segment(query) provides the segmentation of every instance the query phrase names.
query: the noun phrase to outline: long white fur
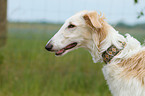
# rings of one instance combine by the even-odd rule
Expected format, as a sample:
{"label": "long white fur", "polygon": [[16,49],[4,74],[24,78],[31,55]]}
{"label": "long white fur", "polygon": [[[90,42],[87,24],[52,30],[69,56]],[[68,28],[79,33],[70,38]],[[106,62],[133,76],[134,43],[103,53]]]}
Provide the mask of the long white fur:
{"label": "long white fur", "polygon": [[[98,48],[96,45],[96,41],[90,39],[95,37],[95,33],[93,36],[93,31],[90,36],[87,32],[91,32],[92,30],[91,30],[86,27],[86,24],[82,16],[87,13],[89,12],[87,11],[83,11],[79,13],[69,18],[62,27],[55,35],[56,36],[52,37],[51,42],[53,45],[53,50],[59,50],[64,47],[73,42],[78,42],[78,44],[76,48],[73,49],[75,49],[80,47],[84,47],[85,48],[91,53],[94,63],[96,63],[100,61],[104,61],[102,59],[102,52],[103,52],[109,48],[112,44],[116,46],[116,47],[120,49],[120,44],[118,41],[126,42],[126,46],[121,52],[121,53],[113,58],[110,63],[109,63],[102,68],[103,73],[108,85],[110,90],[113,95],[114,96],[145,96],[145,85],[142,86],[142,85],[139,80],[135,79],[137,78],[132,78],[128,80],[124,77],[120,77],[120,75],[119,74],[123,72],[123,68],[121,68],[118,66],[116,65],[122,60],[126,59],[139,52],[143,50],[145,50],[145,47],[142,47],[139,41],[132,37],[128,34],[126,34],[126,37],[123,36],[118,33],[114,28],[110,26],[108,30],[108,34],[106,38],[101,42],[101,46]],[[79,28],[75,29],[67,29],[67,27],[70,23],[70,22],[76,25],[77,26],[79,26]],[[63,54],[65,54],[72,50],[68,50]]]}
{"label": "long white fur", "polygon": [[[145,50],[145,47],[143,47],[141,46],[139,41],[138,41],[134,38],[132,37],[128,34],[126,34],[127,37],[125,38],[121,36],[119,37],[121,38],[115,38],[117,39],[113,41],[113,42],[113,44],[117,43],[115,42],[114,41],[120,40],[118,39],[123,39],[124,41],[124,38],[127,44],[125,48],[121,52],[119,55],[114,57],[109,64],[105,65],[102,70],[103,70],[103,72],[104,76],[107,81],[110,90],[113,95],[114,96],[145,96],[145,86],[142,86],[140,81],[136,78],[132,78],[129,80],[128,81],[124,78],[123,77],[121,78],[119,74],[121,74],[123,72],[123,68],[121,68],[118,66],[117,65],[121,60],[126,59],[139,52],[143,50]],[[110,34],[111,37],[112,35],[112,39],[115,35],[115,34]],[[112,33],[116,33],[116,35],[118,34],[119,33],[114,30],[114,32]],[[106,38],[106,42],[109,41],[110,38]],[[105,42],[104,40],[103,42]]]}

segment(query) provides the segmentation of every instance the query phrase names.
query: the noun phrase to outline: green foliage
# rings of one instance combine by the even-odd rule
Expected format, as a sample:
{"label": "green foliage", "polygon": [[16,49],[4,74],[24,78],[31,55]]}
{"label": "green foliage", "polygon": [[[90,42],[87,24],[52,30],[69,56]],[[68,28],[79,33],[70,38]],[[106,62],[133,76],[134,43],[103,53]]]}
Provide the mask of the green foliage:
{"label": "green foliage", "polygon": [[[141,10],[143,11],[140,11],[137,17],[138,19],[142,17],[143,15],[144,17],[144,11],[143,13],[144,9]],[[137,4],[138,2],[138,0],[134,0],[134,3]]]}
{"label": "green foliage", "polygon": [[135,3],[138,3],[138,0],[134,0]]}
{"label": "green foliage", "polygon": [[139,19],[140,17],[144,16],[144,15],[143,11],[141,11],[138,16],[137,18]]}
{"label": "green foliage", "polygon": [[[92,60],[91,56],[87,51],[83,49],[79,49],[69,53],[62,57],[55,57],[53,53],[50,53],[44,49],[46,43],[57,31],[60,27],[60,25],[42,24],[9,24],[8,37],[7,43],[5,47],[0,50],[0,53],[4,55],[3,64],[0,65],[0,96],[111,96],[105,81],[101,69],[104,65],[100,63],[94,64]],[[123,32],[128,32],[130,33],[141,41],[145,35],[144,30],[140,29],[130,29],[117,27],[117,29]]]}

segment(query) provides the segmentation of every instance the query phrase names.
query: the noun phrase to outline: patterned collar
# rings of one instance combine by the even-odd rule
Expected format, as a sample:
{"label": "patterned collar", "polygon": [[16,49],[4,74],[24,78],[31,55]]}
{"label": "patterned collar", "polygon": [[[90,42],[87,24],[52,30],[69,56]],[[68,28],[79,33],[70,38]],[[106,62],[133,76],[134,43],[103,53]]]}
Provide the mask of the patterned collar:
{"label": "patterned collar", "polygon": [[112,45],[105,51],[104,51],[102,55],[103,59],[103,60],[106,64],[111,61],[111,59],[119,53],[120,53],[121,50],[123,50],[126,45],[126,43],[125,42],[121,42],[120,40],[120,43],[122,48],[123,49],[118,49],[116,46]]}

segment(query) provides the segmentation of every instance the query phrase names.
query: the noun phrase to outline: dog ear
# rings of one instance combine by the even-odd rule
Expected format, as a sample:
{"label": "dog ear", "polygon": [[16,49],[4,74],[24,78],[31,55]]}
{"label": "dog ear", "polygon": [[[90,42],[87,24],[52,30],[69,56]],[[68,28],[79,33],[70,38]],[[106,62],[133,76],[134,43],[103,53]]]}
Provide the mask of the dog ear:
{"label": "dog ear", "polygon": [[99,20],[99,14],[95,11],[91,12],[90,12],[84,15],[83,17],[86,23],[92,28],[93,28],[97,29],[102,27],[102,26]]}

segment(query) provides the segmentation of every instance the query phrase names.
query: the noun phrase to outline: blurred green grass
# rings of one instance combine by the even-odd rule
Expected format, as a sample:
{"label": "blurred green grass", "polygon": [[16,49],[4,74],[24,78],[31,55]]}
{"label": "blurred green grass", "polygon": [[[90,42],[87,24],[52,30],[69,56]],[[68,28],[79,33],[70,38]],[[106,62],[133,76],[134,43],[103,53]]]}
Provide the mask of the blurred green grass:
{"label": "blurred green grass", "polygon": [[[6,45],[0,49],[0,53],[2,54],[4,59],[2,64],[0,64],[0,96],[111,96],[107,85],[101,70],[104,64],[100,63],[94,64],[91,55],[87,51],[83,49],[79,49],[69,53],[62,57],[57,57],[52,53],[47,52],[44,47],[47,42],[59,29],[61,25],[55,24],[38,24],[12,23],[8,23],[8,37]],[[128,32],[139,40],[143,43],[145,34],[145,30],[138,28],[132,28],[116,27],[117,30],[124,33]]]}

